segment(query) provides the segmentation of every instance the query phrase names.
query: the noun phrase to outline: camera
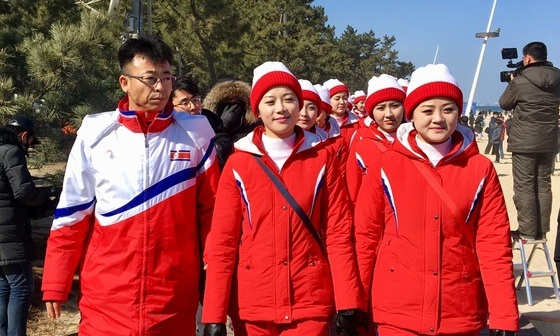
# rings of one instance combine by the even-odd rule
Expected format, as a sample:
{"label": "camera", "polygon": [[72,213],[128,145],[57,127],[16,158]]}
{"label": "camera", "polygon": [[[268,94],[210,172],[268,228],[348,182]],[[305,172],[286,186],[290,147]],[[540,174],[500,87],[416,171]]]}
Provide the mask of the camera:
{"label": "camera", "polygon": [[518,75],[523,67],[523,60],[515,63],[511,60],[518,58],[517,48],[502,48],[501,51],[502,59],[509,59],[508,63],[505,65],[509,68],[516,69],[511,71],[504,71],[500,72],[500,82],[511,82],[511,74],[514,77]]}

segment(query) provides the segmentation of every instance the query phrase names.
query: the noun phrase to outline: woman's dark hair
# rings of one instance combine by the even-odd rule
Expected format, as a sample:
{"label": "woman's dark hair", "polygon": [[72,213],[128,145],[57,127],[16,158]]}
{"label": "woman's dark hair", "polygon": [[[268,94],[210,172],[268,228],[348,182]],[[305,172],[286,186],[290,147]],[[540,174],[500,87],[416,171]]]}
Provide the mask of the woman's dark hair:
{"label": "woman's dark hair", "polygon": [[137,54],[145,57],[149,60],[155,63],[162,63],[167,62],[172,65],[173,59],[173,51],[160,37],[151,35],[144,35],[138,38],[130,38],[121,45],[118,52],[118,59],[121,71],[122,72],[125,66],[131,62]]}
{"label": "woman's dark hair", "polygon": [[188,92],[194,96],[200,96],[200,91],[197,85],[194,81],[187,77],[178,77],[173,86],[173,87],[170,99],[173,99],[175,91],[178,90],[183,90]]}

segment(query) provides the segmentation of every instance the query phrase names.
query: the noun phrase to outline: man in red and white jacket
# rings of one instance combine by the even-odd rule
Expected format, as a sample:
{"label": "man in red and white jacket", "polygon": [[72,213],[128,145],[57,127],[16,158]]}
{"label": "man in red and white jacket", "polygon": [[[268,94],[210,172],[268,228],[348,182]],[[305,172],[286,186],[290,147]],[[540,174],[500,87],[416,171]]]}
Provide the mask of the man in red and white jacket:
{"label": "man in red and white jacket", "polygon": [[174,78],[171,74],[172,51],[162,40],[149,36],[127,40],[118,51],[122,74],[119,79],[121,87],[128,95],[120,101],[115,111],[85,116],[68,160],[63,189],[48,242],[42,288],[49,318],[60,317],[60,304],[66,300],[71,289],[74,273],[79,269],[81,296],[79,304],[81,315],[79,335],[173,335],[179,330],[186,335],[194,335],[196,314],[199,298],[199,274],[203,245],[210,226],[219,172],[211,139],[214,134],[205,117],[174,112],[169,99]]}

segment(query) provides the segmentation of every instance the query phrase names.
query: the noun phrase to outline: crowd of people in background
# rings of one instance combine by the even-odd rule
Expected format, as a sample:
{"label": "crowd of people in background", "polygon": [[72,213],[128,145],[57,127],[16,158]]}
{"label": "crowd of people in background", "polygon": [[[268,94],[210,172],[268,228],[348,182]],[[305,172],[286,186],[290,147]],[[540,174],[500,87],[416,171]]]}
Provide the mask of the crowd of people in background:
{"label": "crowd of people in background", "polygon": [[[159,38],[147,35],[125,41],[118,52],[120,86],[125,94],[114,111],[88,115],[83,121],[68,160],[65,177],[46,252],[42,289],[48,317],[57,319],[70,292],[75,272],[80,273],[80,335],[177,335],[226,336],[229,320],[236,336],[290,335],[475,335],[488,326],[492,335],[514,335],[519,328],[517,301],[514,285],[510,225],[502,189],[493,162],[479,152],[478,139],[489,138],[483,154],[492,155],[496,164],[504,158],[504,139],[510,138],[508,150],[514,153],[515,198],[522,239],[541,239],[550,227],[550,190],[539,191],[550,179],[553,158],[559,153],[558,118],[560,71],[546,61],[539,41],[523,50],[528,74],[545,67],[557,81],[545,90],[556,119],[546,124],[555,146],[535,143],[545,154],[530,155],[517,143],[527,107],[513,99],[526,88],[522,78],[513,79],[501,100],[503,111],[481,110],[464,116],[462,92],[450,69],[442,64],[430,64],[415,70],[407,80],[383,73],[370,78],[367,89],[351,92],[344,82],[334,77],[318,84],[294,74],[282,62],[266,61],[254,69],[251,85],[237,78],[221,78],[204,97],[195,80],[172,76],[173,50]],[[0,300],[0,329],[7,326],[8,335],[24,335],[27,302]],[[521,194],[521,173],[515,170],[532,159],[552,161],[536,183],[540,201]],[[36,142],[32,129],[19,128],[20,143],[9,133],[12,166],[25,166],[24,145]],[[13,198],[25,204],[45,202],[21,167],[26,189],[25,197],[18,194],[12,182]],[[9,288],[9,269],[3,265],[4,245],[0,240],[0,285]],[[32,257],[25,254],[18,259],[18,276],[25,280]],[[527,214],[519,207],[535,202],[542,207]],[[528,228],[521,218],[539,219],[537,228]],[[29,237],[21,232],[14,244],[25,245]],[[0,187],[13,179],[6,169]],[[32,283],[12,290],[20,291],[32,289]],[[22,226],[27,227],[30,220],[21,217]]]}

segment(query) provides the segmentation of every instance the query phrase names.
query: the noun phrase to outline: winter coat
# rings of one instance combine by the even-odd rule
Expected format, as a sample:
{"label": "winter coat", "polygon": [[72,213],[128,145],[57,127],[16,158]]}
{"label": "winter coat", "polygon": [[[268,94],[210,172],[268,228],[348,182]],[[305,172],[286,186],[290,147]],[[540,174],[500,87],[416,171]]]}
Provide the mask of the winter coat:
{"label": "winter coat", "polygon": [[170,103],[151,123],[145,134],[135,112],[128,110],[128,100],[124,98],[115,111],[85,116],[69,157],[62,193],[48,241],[42,288],[45,300],[64,301],[71,290],[74,273],[80,263],[80,286],[82,297],[79,303],[82,318],[79,329],[80,335],[173,335],[180,329],[186,334],[194,334],[195,319],[199,298],[200,243],[204,243],[209,230],[219,174],[211,139],[214,134],[205,116],[174,112]]}
{"label": "winter coat", "polygon": [[475,125],[474,127],[475,133],[480,134],[482,133],[484,125],[484,117],[483,119],[482,115],[478,115],[475,120],[474,125]]}
{"label": "winter coat", "polygon": [[367,128],[362,128],[357,131],[350,150],[349,159],[346,164],[346,180],[350,199],[354,205],[357,199],[362,180],[363,175],[367,173],[368,167],[375,161],[380,158],[381,153],[391,148],[392,144],[378,128],[377,123],[373,123]]}
{"label": "winter coat", "polygon": [[488,135],[489,141],[492,137],[492,135],[497,126],[497,122],[498,118],[493,116],[490,119],[487,129],[485,130]]}
{"label": "winter coat", "polygon": [[249,99],[251,88],[249,84],[239,80],[223,80],[212,87],[203,102],[203,107],[208,110],[212,111],[222,119],[222,126],[216,131],[216,135],[214,139],[219,165],[222,169],[228,158],[234,151],[234,142],[242,138],[252,131],[256,126],[260,124],[260,120],[256,118],[251,110]]}
{"label": "winter coat", "polygon": [[[506,206],[500,184],[492,162],[479,153],[472,132],[460,125],[452,136],[453,149],[434,167],[416,143],[416,132],[411,124],[402,124],[397,131],[398,137],[390,151],[385,151],[364,177],[355,210],[355,228],[356,250],[361,282],[372,303],[373,317],[377,323],[387,324],[428,335],[475,332],[484,328],[489,314],[490,329],[518,330],[518,311],[514,285],[510,231]],[[458,219],[413,162],[423,165],[446,192],[462,217]]]}
{"label": "winter coat", "polygon": [[508,132],[508,151],[522,153],[557,152],[558,122],[560,95],[560,69],[553,67],[551,62],[536,62],[528,65],[522,69],[521,73],[510,82],[499,100],[500,106],[506,110],[514,110]]}
{"label": "winter coat", "polygon": [[504,136],[504,125],[502,121],[496,123],[495,127],[493,128],[492,132],[489,136],[489,142],[492,144],[500,144],[503,140]]}
{"label": "winter coat", "polygon": [[[228,314],[235,319],[283,324],[312,319],[325,319],[331,317],[336,309],[349,309],[359,307],[359,287],[351,237],[351,216],[348,200],[334,155],[328,147],[324,147],[320,137],[296,127],[296,144],[293,152],[279,172],[271,158],[267,155],[262,142],[263,127],[257,127],[255,131],[236,143],[236,151],[229,159],[223,171],[216,198],[217,206],[214,212],[214,219],[205,255],[208,263],[206,288],[203,307],[203,323],[225,323]],[[256,160],[260,158],[277,175],[301,207],[308,215],[316,230],[320,234],[327,257],[295,211],[270,180]]]}
{"label": "winter coat", "polygon": [[33,261],[36,257],[36,250],[31,235],[31,226],[27,207],[41,205],[46,201],[48,195],[45,189],[41,189],[36,187],[28,170],[25,152],[17,136],[11,130],[1,127],[0,132],[0,266]]}
{"label": "winter coat", "polygon": [[[325,142],[327,146],[331,147],[334,152],[339,163],[340,171],[341,175],[345,177],[346,163],[348,156],[348,146],[345,140],[341,135],[341,130],[337,123],[335,119],[328,116],[324,128],[320,130],[322,130],[327,133],[327,138]],[[315,128],[319,127],[316,124]],[[318,134],[318,132],[314,132]]]}
{"label": "winter coat", "polygon": [[339,125],[341,133],[341,135],[345,141],[346,144],[350,144],[355,131],[360,128],[359,119],[354,113],[350,112],[345,112],[345,113],[341,121],[339,121]]}

